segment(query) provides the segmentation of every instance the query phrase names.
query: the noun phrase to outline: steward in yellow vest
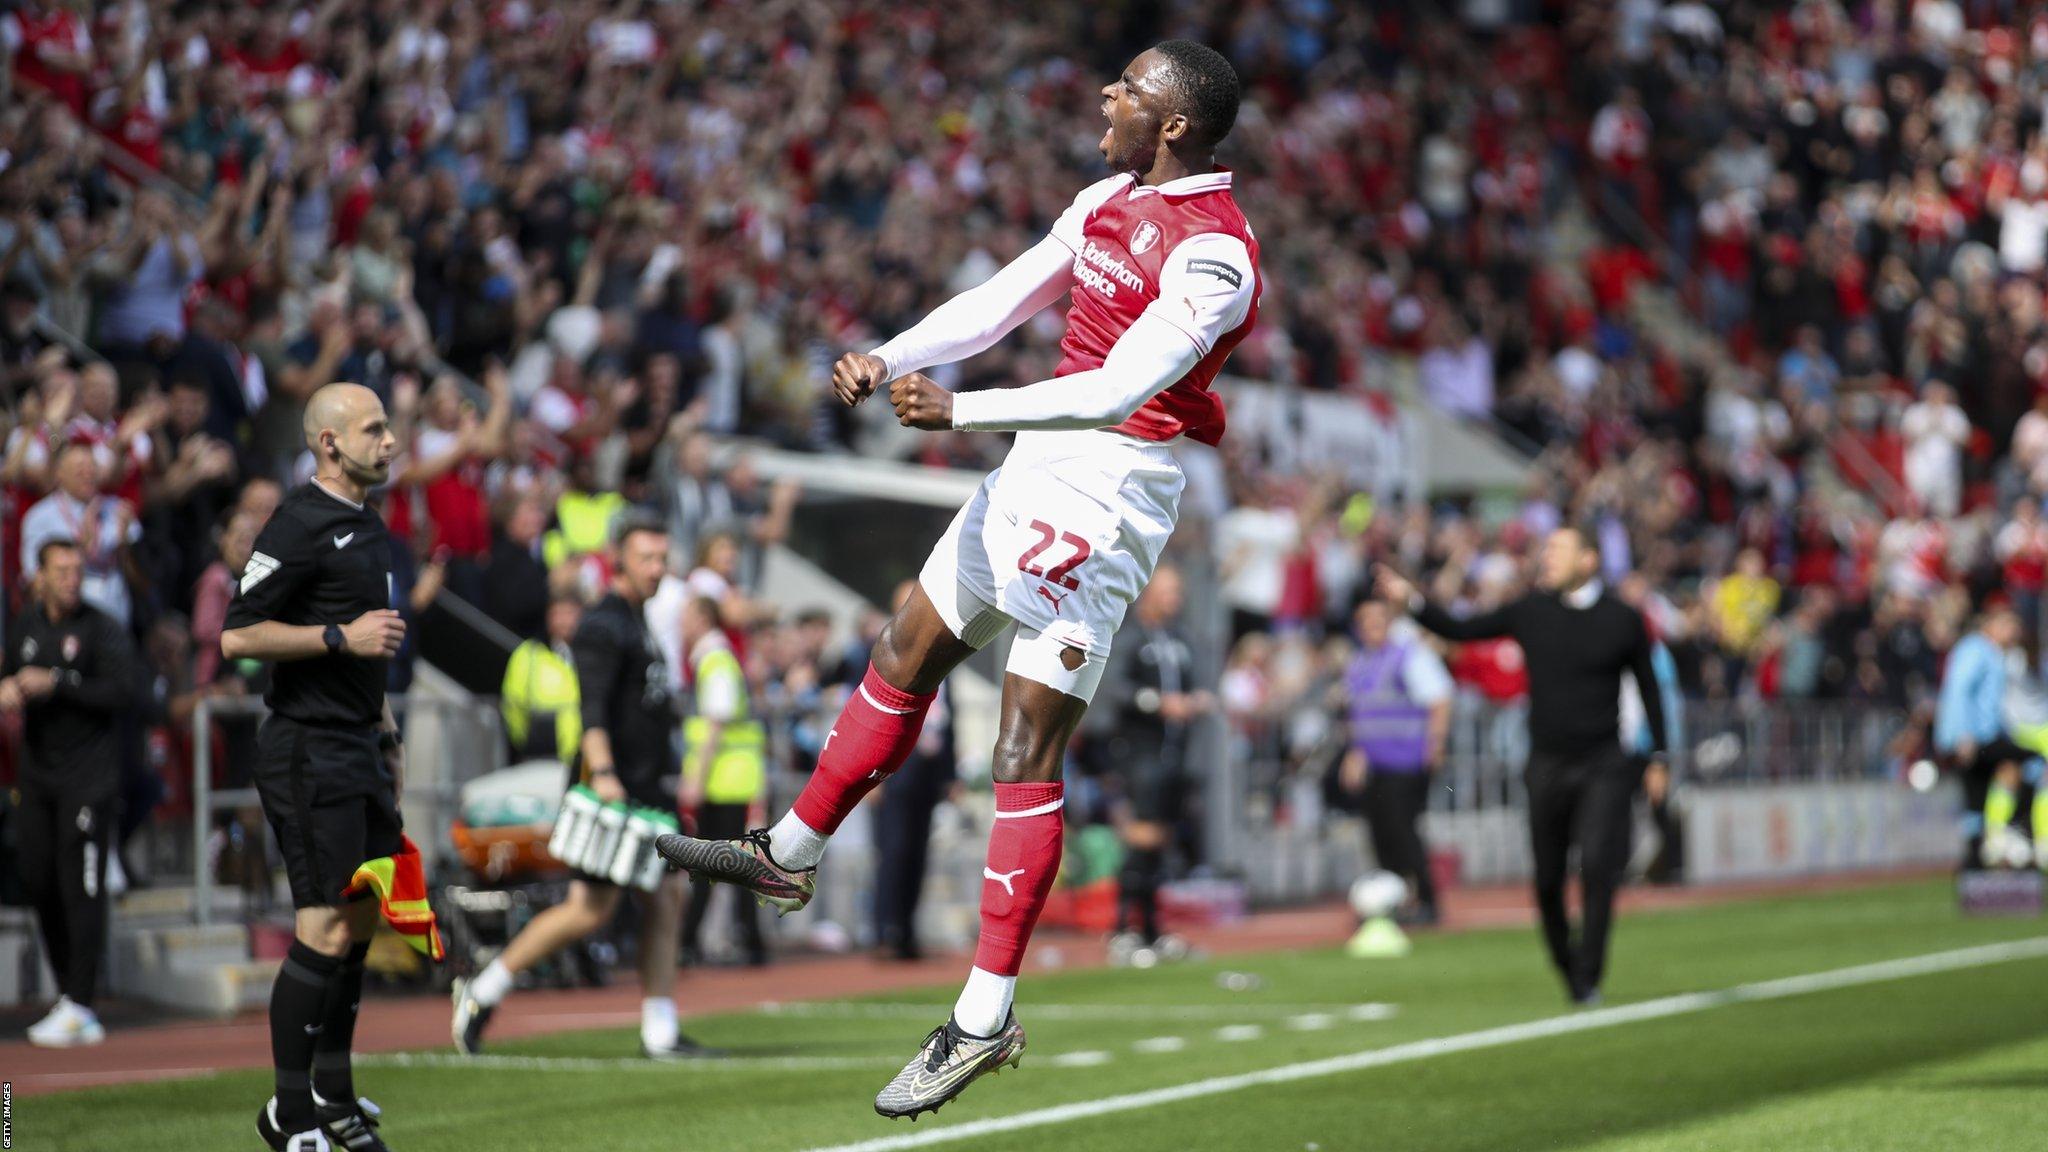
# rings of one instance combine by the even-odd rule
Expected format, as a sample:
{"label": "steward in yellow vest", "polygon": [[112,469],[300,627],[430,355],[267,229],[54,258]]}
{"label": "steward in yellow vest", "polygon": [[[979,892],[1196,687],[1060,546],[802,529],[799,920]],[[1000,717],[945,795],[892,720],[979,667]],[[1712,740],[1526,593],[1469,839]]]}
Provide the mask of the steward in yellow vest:
{"label": "steward in yellow vest", "polygon": [[734,815],[743,821],[748,807],[765,797],[767,750],[765,728],[751,717],[745,672],[719,624],[717,602],[700,596],[686,604],[682,617],[682,639],[689,665],[694,707],[684,727],[685,747],[681,796],[684,808],[714,806],[739,809]]}
{"label": "steward in yellow vest", "polygon": [[501,689],[501,709],[509,740],[516,756],[523,758],[556,758],[566,764],[573,760],[582,735],[579,681],[570,656],[570,643],[581,617],[582,604],[575,597],[559,596],[550,603],[547,615],[547,638],[526,640],[511,654]]}

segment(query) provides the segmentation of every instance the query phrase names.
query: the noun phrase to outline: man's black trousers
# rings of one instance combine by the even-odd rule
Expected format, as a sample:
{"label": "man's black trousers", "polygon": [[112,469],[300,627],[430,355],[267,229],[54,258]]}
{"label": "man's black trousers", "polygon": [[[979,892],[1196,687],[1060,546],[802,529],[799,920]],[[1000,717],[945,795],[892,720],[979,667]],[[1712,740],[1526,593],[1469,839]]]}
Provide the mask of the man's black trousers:
{"label": "man's black trousers", "polygon": [[1382,869],[1399,874],[1411,882],[1419,906],[1433,912],[1437,906],[1437,894],[1433,883],[1427,849],[1420,830],[1420,821],[1428,803],[1431,775],[1428,771],[1397,771],[1369,770],[1361,801],[1375,857]]}
{"label": "man's black trousers", "polygon": [[15,815],[18,825],[18,862],[25,895],[34,909],[60,992],[82,1006],[92,1006],[107,943],[108,905],[105,887],[108,854],[111,849],[116,803],[111,790],[75,794],[61,787],[52,788],[25,782],[21,791],[21,805]]}
{"label": "man's black trousers", "polygon": [[877,945],[907,959],[918,956],[917,917],[928,866],[929,843],[935,808],[942,802],[956,772],[950,758],[913,754],[902,768],[881,786],[874,833],[878,854],[873,903]]}
{"label": "man's black trousers", "polygon": [[[1646,765],[1618,748],[1571,756],[1532,752],[1527,771],[1535,891],[1544,935],[1552,959],[1575,999],[1598,989],[1602,979],[1616,895],[1631,853],[1633,801]],[[1578,849],[1582,900],[1582,925],[1575,941],[1566,911],[1565,894],[1569,855],[1574,846]]]}
{"label": "man's black trousers", "polygon": [[[749,805],[704,803],[697,811],[694,835],[708,839],[738,839],[746,833]],[[767,953],[757,902],[748,894],[736,891],[732,907],[732,919],[747,961],[757,964],[765,962]],[[714,884],[709,878],[692,876],[691,894],[682,925],[682,944],[692,955],[701,955],[701,933],[713,893]]]}

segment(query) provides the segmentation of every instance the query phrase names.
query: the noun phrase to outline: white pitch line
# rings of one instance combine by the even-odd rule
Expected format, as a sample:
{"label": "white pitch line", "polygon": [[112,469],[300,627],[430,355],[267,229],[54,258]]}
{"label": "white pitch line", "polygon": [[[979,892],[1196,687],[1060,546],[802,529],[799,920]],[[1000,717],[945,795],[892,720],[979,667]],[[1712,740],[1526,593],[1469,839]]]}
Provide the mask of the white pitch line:
{"label": "white pitch line", "polygon": [[215,1074],[219,1069],[212,1067],[183,1067],[173,1068],[126,1070],[104,1070],[68,1073],[19,1073],[19,1079],[41,1083],[66,1083],[81,1082],[89,1086],[97,1085],[116,1086],[122,1083],[203,1077]]}
{"label": "white pitch line", "polygon": [[1063,1053],[1050,1057],[1046,1062],[1056,1067],[1089,1067],[1103,1065],[1110,1062],[1111,1056],[1108,1052],[1097,1050],[1079,1050]]}
{"label": "white pitch line", "polygon": [[1288,1018],[1285,1022],[1289,1029],[1297,1031],[1316,1031],[1328,1029],[1334,1025],[1335,1017],[1326,1013],[1308,1013]]}
{"label": "white pitch line", "polygon": [[[1283,1017],[1316,1012],[1342,1012],[1352,1020],[1379,1020],[1394,1013],[1391,1004],[1241,1004],[1217,1003],[1186,1005],[1162,1004],[1041,1004],[1023,1000],[1016,1005],[1021,1020],[1240,1020],[1246,1017]],[[755,1009],[762,1014],[795,1018],[924,1019],[944,1014],[952,1007],[952,1003],[853,1003],[824,1001],[820,1002],[765,1002]]]}
{"label": "white pitch line", "polygon": [[397,1053],[357,1055],[354,1062],[359,1066],[411,1068],[467,1068],[520,1071],[565,1072],[653,1072],[673,1074],[685,1069],[695,1072],[728,1071],[823,1071],[878,1068],[895,1063],[885,1057],[765,1057],[731,1056],[660,1062],[643,1058],[558,1057],[487,1054],[473,1056],[445,1053]]}
{"label": "white pitch line", "polygon": [[1263,1086],[1307,1080],[1465,1052],[1691,1014],[1732,1005],[1766,1001],[2038,957],[2048,956],[2048,936],[1948,951],[1741,985],[1718,991],[1696,992],[1418,1041],[1145,1091],[1076,1102],[913,1133],[815,1149],[811,1152],[893,1152],[1142,1109]]}
{"label": "white pitch line", "polygon": [[1135,1051],[1147,1054],[1163,1054],[1183,1051],[1187,1046],[1187,1040],[1178,1036],[1162,1036],[1135,1041],[1132,1046]]}
{"label": "white pitch line", "polygon": [[1241,1042],[1259,1039],[1264,1033],[1262,1026],[1251,1024],[1227,1025],[1218,1029],[1215,1034],[1217,1040],[1227,1042]]}

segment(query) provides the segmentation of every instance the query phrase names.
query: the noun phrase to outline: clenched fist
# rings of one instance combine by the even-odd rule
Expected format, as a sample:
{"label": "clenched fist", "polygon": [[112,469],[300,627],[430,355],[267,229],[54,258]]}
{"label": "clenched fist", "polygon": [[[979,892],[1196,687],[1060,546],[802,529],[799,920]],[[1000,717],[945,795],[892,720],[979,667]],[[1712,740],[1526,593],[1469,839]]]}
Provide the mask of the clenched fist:
{"label": "clenched fist", "polygon": [[402,644],[406,630],[403,618],[396,610],[376,609],[365,613],[342,629],[345,641],[345,649],[350,655],[365,659],[394,657]]}
{"label": "clenched fist", "polygon": [[848,406],[855,406],[887,382],[887,366],[880,358],[866,353],[850,352],[839,358],[833,369],[833,389],[840,401]]}
{"label": "clenched fist", "polygon": [[891,383],[890,397],[900,424],[906,427],[928,430],[952,430],[953,395],[921,373],[912,373]]}

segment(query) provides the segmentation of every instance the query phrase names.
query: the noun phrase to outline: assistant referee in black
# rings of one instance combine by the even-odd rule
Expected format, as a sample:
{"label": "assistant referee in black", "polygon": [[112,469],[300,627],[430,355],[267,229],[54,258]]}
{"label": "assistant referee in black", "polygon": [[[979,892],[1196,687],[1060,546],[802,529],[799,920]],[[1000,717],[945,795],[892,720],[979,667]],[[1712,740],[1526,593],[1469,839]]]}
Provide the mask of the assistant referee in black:
{"label": "assistant referee in black", "polygon": [[[1542,552],[1537,590],[1490,612],[1462,619],[1427,601],[1406,578],[1383,565],[1376,570],[1379,595],[1411,613],[1424,628],[1454,642],[1512,637],[1524,651],[1530,684],[1530,756],[1526,773],[1536,896],[1547,946],[1575,1004],[1598,1004],[1615,898],[1630,852],[1633,800],[1648,766],[1665,758],[1666,730],[1648,630],[1640,614],[1609,593],[1597,578],[1599,553],[1587,531],[1566,526],[1549,535]],[[1634,757],[1622,747],[1619,730],[1621,675],[1633,671],[1651,732],[1652,750],[1647,758]],[[1569,851],[1579,848],[1583,922],[1575,942],[1564,899]]]}
{"label": "assistant referee in black", "polygon": [[276,662],[266,700],[271,714],[259,733],[256,779],[261,802],[285,862],[296,915],[295,938],[274,985],[270,1010],[276,1093],[258,1114],[258,1132],[278,1152],[316,1152],[332,1146],[355,1152],[387,1152],[351,1083],[350,1052],[365,957],[380,913],[374,898],[344,901],[343,891],[362,862],[400,852],[399,782],[404,761],[397,728],[384,695],[388,661],[400,648],[405,626],[394,608],[386,529],[378,512],[365,506],[370,489],[386,481],[397,445],[382,403],[372,390],[346,383],[323,386],[308,401],[302,429],[316,462],[314,479],[288,493],[259,535],[228,613],[221,643],[224,657]]}

